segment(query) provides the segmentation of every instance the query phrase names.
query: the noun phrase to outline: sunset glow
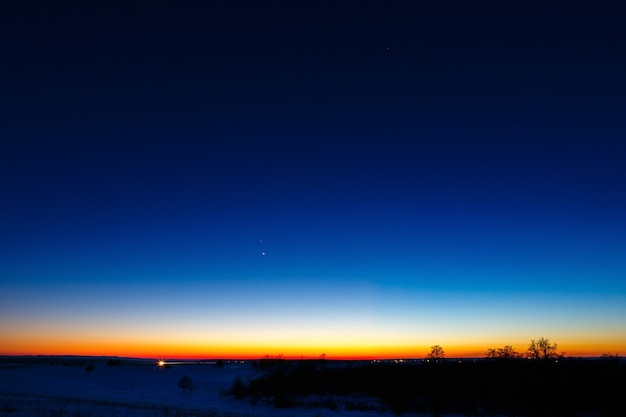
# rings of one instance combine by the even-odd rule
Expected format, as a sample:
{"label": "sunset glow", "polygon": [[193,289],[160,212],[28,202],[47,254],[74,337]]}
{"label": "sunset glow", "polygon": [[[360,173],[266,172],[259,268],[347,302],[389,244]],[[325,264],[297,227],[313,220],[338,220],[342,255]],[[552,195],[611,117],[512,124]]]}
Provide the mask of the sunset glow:
{"label": "sunset glow", "polygon": [[[284,325],[274,332],[271,326],[246,330],[239,327],[236,332],[229,332],[226,327],[204,326],[200,323],[195,323],[196,331],[188,323],[186,331],[180,332],[174,330],[168,333],[152,333],[140,332],[141,324],[136,328],[125,326],[108,329],[65,328],[31,328],[28,332],[3,326],[3,334],[11,336],[3,345],[1,355],[36,355],[44,353],[51,355],[70,355],[121,356],[151,358],[209,359],[226,358],[254,359],[269,356],[281,356],[289,358],[317,358],[324,354],[330,359],[349,358],[357,359],[423,358],[429,351],[431,346],[437,344],[443,347],[448,357],[483,357],[487,349],[511,345],[520,353],[525,353],[530,340],[548,335],[558,345],[559,351],[569,356],[598,356],[604,353],[622,354],[626,341],[626,336],[613,328],[586,328],[584,336],[564,331],[558,327],[542,326],[540,331],[533,333],[531,323],[523,336],[497,329],[495,335],[489,328],[496,330],[499,326],[494,323],[482,330],[463,331],[463,325],[446,329],[429,329],[425,327],[420,331],[417,326],[396,327],[393,332],[382,328],[359,332],[345,332],[341,335],[341,325],[333,329],[331,324],[317,328],[305,323],[300,329],[295,322],[292,327]],[[211,336],[201,337],[197,334],[206,334]]]}

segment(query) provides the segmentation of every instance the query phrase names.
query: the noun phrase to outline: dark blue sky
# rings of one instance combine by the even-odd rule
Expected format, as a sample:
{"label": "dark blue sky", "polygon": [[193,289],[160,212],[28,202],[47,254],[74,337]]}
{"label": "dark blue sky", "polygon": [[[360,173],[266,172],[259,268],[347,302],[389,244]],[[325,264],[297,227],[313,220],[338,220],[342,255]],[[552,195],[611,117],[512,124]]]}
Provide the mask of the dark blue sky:
{"label": "dark blue sky", "polygon": [[[494,302],[523,294],[519,315],[539,295],[550,294],[544,305],[561,312],[577,306],[556,307],[570,295],[596,297],[607,309],[607,322],[626,296],[624,251],[626,247],[626,84],[625,9],[595,5],[585,9],[406,5],[410,2],[226,2],[58,5],[17,3],[3,7],[0,148],[0,268],[3,297],[12,299],[0,328],[36,321],[37,313],[21,314],[31,302],[41,306],[41,313],[63,323],[68,313],[48,298],[50,285],[60,285],[57,302],[90,312],[75,300],[108,285],[124,288],[141,300],[141,286],[152,283],[187,289],[199,286],[246,289],[250,298],[259,288],[287,288],[272,292],[277,304],[307,295],[310,286],[325,294],[347,285],[346,312],[370,308],[374,296],[380,330],[396,319],[410,320],[420,299],[487,297]],[[452,322],[486,303],[454,304],[444,299],[431,303],[446,311]],[[435,343],[416,321],[396,333],[415,337],[412,345]],[[530,319],[515,335],[520,341],[541,336],[542,326]],[[577,321],[590,314],[579,308],[563,338],[584,338],[585,326],[573,337]],[[622,321],[612,323],[597,343],[624,350],[625,343],[605,340]],[[305,319],[328,307],[323,304],[295,310]],[[171,297],[178,303],[194,306],[186,291]],[[437,336],[446,342],[451,333],[442,321]],[[399,293],[407,306],[402,312],[393,309]],[[115,312],[115,306],[92,313],[95,318]],[[236,304],[213,313],[228,317]],[[568,327],[559,321],[547,331]],[[207,314],[199,302],[195,315]],[[601,297],[617,297],[616,305]]]}

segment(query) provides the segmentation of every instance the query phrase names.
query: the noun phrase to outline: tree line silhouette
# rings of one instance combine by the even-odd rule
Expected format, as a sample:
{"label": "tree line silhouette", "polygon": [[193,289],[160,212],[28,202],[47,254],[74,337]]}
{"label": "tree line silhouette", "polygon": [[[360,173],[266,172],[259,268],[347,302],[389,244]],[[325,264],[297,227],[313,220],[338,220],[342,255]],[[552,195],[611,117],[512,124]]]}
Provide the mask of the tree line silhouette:
{"label": "tree line silhouette", "polygon": [[239,377],[225,394],[241,399],[249,399],[253,404],[267,400],[277,407],[310,406],[310,397],[317,398],[318,405],[334,409],[338,406],[334,398],[338,395],[363,395],[377,400],[386,408],[398,415],[408,412],[428,413],[437,416],[447,413],[461,413],[467,415],[485,415],[496,414],[510,416],[545,417],[613,416],[616,409],[623,409],[622,395],[626,378],[626,368],[618,356],[606,354],[596,359],[566,358],[563,353],[557,353],[557,345],[544,338],[531,341],[525,354],[518,354],[512,346],[489,349],[482,360],[458,360],[446,359],[444,349],[438,345],[433,346],[423,359],[414,361],[346,362],[331,361],[324,359],[298,361],[267,357],[253,363],[257,376],[245,382]]}

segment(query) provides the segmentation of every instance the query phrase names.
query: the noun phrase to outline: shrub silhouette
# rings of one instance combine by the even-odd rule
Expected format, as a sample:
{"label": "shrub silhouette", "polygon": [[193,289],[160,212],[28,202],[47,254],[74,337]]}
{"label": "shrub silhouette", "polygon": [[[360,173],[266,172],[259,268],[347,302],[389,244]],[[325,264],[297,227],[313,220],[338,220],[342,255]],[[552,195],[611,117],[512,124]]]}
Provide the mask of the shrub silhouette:
{"label": "shrub silhouette", "polygon": [[520,358],[520,354],[516,352],[514,348],[509,345],[505,345],[504,347],[495,349],[489,349],[486,353],[486,358],[491,359],[515,359]]}
{"label": "shrub silhouette", "polygon": [[248,390],[242,379],[241,375],[238,375],[235,379],[232,386],[230,390],[225,393],[228,395],[232,395],[236,399],[240,399],[245,398],[248,394]]}
{"label": "shrub silhouette", "polygon": [[187,392],[190,393],[193,391],[193,382],[190,376],[182,376],[178,382],[178,386],[182,389],[183,393]]}

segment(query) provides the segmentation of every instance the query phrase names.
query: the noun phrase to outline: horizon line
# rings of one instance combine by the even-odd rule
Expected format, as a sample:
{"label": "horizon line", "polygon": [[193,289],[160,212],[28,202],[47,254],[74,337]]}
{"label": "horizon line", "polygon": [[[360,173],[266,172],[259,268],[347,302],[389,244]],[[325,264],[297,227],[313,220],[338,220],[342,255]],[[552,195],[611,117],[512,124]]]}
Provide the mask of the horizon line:
{"label": "horizon line", "polygon": [[[0,354],[0,358],[98,358],[107,359],[111,358],[132,360],[161,361],[217,361],[221,360],[230,361],[280,360],[316,360],[341,361],[427,361],[428,357],[381,357],[359,356],[328,356],[324,357],[308,356],[297,356],[275,355],[228,357],[221,356],[215,357],[208,356],[198,357],[175,356],[169,357],[156,357],[105,355],[61,354]],[[440,359],[443,360],[463,360],[492,359],[485,356],[448,356]],[[599,355],[569,355],[563,356],[563,359],[583,359],[604,358],[606,354]],[[615,353],[614,358],[626,358],[626,357]],[[522,355],[521,357],[512,359],[530,359]]]}

